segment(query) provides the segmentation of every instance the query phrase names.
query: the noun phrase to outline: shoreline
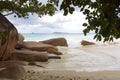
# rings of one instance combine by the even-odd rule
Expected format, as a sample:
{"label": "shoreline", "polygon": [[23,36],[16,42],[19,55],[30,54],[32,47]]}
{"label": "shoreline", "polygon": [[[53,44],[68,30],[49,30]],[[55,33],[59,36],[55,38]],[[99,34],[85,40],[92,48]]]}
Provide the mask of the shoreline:
{"label": "shoreline", "polygon": [[[46,67],[47,68],[43,68],[35,66],[25,66],[26,71],[27,73],[24,79],[25,80],[120,80],[120,67],[119,69],[120,63],[120,59],[119,50],[120,44],[117,40],[117,42],[110,43],[108,42],[104,44],[100,42],[97,42],[92,39],[92,35],[87,36],[89,37],[85,37],[81,34],[73,35],[63,35],[62,33],[62,37],[64,37],[67,39],[69,46],[67,47],[62,47],[58,46],[58,48],[63,54],[62,56],[61,54],[61,59],[57,60],[50,60],[47,62],[36,62],[37,64],[38,65]],[[32,34],[32,37],[34,35],[36,41],[42,40],[55,37],[61,37],[61,35],[43,35],[45,34],[40,35]],[[96,43],[96,45],[82,46],[80,43],[81,39],[82,41],[83,39],[91,41]],[[33,39],[29,38],[30,35],[26,35],[27,39],[25,40],[33,40],[34,38]],[[47,37],[44,37],[45,36]],[[82,37],[79,37],[80,36]]]}
{"label": "shoreline", "polygon": [[[75,42],[74,41],[70,43],[68,47],[64,46],[55,46],[55,48],[53,49],[60,51],[63,55],[60,55],[61,58],[59,59],[50,59],[45,62],[33,61],[33,64],[31,65],[28,64],[24,67],[27,73],[24,78],[20,80],[120,80],[120,55],[119,51],[120,47],[120,43],[114,42],[116,43],[112,43],[102,44],[97,43],[94,45],[92,45],[82,46],[79,41]],[[36,44],[34,47],[36,48]],[[55,52],[51,52],[49,53],[53,53]],[[49,54],[47,55],[51,55],[53,54]],[[27,63],[29,62],[24,62]],[[36,41],[35,43],[37,43]],[[27,53],[29,53],[28,51]],[[40,57],[39,59],[41,59]],[[57,47],[57,50],[56,49]]]}
{"label": "shoreline", "polygon": [[[41,62],[37,62],[38,65],[41,65],[46,67],[47,68],[43,68],[35,66],[26,66],[25,68],[27,72],[26,76],[25,76],[24,80],[120,80],[120,72],[119,63],[120,59],[119,48],[120,46],[118,45],[94,45],[92,46],[86,46],[80,47],[80,51],[81,50],[89,53],[86,54],[92,55],[96,57],[95,55],[99,56],[96,61],[100,61],[100,65],[98,65],[101,69],[101,67],[104,68],[103,70],[98,68],[98,70],[91,70],[96,68],[94,67],[98,67],[96,66],[92,64],[92,62],[90,61],[88,62],[91,62],[91,66],[90,70],[87,71],[87,69],[82,71],[78,70],[77,72],[77,68],[80,69],[82,69],[82,67],[80,67],[82,63],[80,63],[80,65],[74,63],[74,60],[73,61],[69,61],[74,58],[77,54],[78,53],[66,53],[65,48],[63,48],[65,54],[62,55],[62,59],[58,60],[51,60],[47,62],[43,63]],[[79,58],[74,59],[76,60],[80,61],[79,60]],[[106,58],[105,60],[104,62],[104,58]],[[83,53],[82,53],[83,55],[85,54]],[[113,63],[110,62],[113,61]],[[68,64],[70,65],[65,65]],[[115,61],[114,59],[115,57]],[[85,64],[84,66],[86,66]],[[88,65],[87,67],[89,67]],[[108,67],[108,71],[107,69]],[[71,48],[70,49],[71,51]]]}

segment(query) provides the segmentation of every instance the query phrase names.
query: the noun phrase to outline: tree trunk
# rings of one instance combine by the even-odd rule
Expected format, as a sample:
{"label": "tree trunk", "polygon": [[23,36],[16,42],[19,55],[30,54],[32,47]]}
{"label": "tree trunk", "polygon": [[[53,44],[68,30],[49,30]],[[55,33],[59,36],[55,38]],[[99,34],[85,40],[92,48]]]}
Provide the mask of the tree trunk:
{"label": "tree trunk", "polygon": [[0,61],[6,60],[10,57],[12,52],[14,50],[16,43],[17,45],[18,37],[18,33],[16,29],[12,23],[9,23],[11,22],[0,13]]}

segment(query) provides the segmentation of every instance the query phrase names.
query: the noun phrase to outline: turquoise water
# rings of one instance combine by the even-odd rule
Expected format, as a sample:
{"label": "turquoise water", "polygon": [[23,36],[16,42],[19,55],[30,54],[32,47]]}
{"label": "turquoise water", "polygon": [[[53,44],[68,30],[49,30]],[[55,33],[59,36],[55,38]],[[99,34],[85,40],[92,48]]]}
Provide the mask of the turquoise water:
{"label": "turquoise water", "polygon": [[25,33],[23,34],[25,38],[25,41],[41,41],[50,39],[55,38],[59,38],[64,37],[66,39],[69,46],[73,46],[74,47],[75,46],[76,48],[76,46],[81,44],[79,43],[83,40],[85,40],[95,42],[95,40],[93,40],[94,34],[88,34],[86,37],[84,34],[80,33],[73,33],[65,34],[67,33],[63,34],[58,34],[48,33],[50,34],[46,33],[42,33],[44,34],[38,33],[33,33],[35,34],[29,33]]}
{"label": "turquoise water", "polygon": [[50,34],[46,33],[42,33],[44,34],[38,33],[33,33],[35,34],[29,33],[23,33],[24,36],[26,41],[40,41],[49,39],[54,38],[58,38],[63,37],[67,39],[69,41],[75,41],[88,40],[93,40],[93,38],[94,34],[88,34],[87,36],[83,36],[85,35],[81,33],[77,33],[63,34],[56,34],[48,33]]}

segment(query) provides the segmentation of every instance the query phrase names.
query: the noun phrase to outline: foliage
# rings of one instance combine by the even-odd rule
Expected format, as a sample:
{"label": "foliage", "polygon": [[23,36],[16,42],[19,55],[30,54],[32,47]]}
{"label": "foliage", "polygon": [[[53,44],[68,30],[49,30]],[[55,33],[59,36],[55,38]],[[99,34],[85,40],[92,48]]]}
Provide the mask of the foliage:
{"label": "foliage", "polygon": [[76,9],[80,9],[80,12],[83,12],[84,15],[86,15],[86,20],[89,22],[82,25],[86,27],[83,32],[84,32],[85,35],[91,31],[94,31],[95,33],[94,39],[101,41],[103,37],[104,39],[104,41],[113,41],[114,38],[118,39],[119,37],[120,39],[120,1],[118,0],[62,0],[62,2],[61,4],[59,0],[48,0],[46,4],[41,4],[43,3],[39,1],[41,0],[1,0],[0,3],[0,12],[9,12],[14,13],[20,17],[24,17],[28,16],[29,11],[30,12],[32,13],[36,13],[40,16],[47,15],[45,14],[53,15],[55,13],[56,9],[57,6],[58,8],[60,4],[60,10],[63,10],[65,17],[68,13],[72,14],[75,10]]}
{"label": "foliage", "polygon": [[118,0],[95,0],[97,1],[89,0],[63,0],[63,1],[60,8],[62,10],[64,10],[64,15],[67,15],[69,13],[73,13],[73,12],[75,9],[75,7],[78,7],[80,10],[81,13],[82,11],[85,16],[86,14],[86,20],[88,20],[88,23],[85,23],[82,25],[86,27],[86,29],[84,29],[84,33],[85,35],[91,31],[95,30],[95,34],[94,39],[96,39],[100,41],[101,41],[103,37],[104,38],[104,42],[107,41],[113,41],[114,38],[118,39],[119,37],[120,39],[120,1]]}
{"label": "foliage", "polygon": [[0,12],[7,12],[6,16],[7,15],[12,14],[14,13],[16,18],[16,16],[21,17],[28,17],[30,12],[31,13],[33,13],[31,14],[35,13],[39,15],[40,17],[47,14],[51,15],[51,16],[55,13],[56,9],[55,5],[51,4],[53,3],[47,2],[46,4],[42,4],[44,3],[37,1],[39,0],[1,0],[0,3]]}

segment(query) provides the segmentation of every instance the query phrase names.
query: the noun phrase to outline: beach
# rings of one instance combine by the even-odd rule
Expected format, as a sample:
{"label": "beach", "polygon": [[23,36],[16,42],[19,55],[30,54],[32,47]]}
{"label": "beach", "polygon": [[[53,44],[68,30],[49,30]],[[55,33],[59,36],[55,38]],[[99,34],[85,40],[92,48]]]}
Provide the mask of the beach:
{"label": "beach", "polygon": [[[46,62],[35,62],[39,65],[46,67],[47,69],[62,70],[66,70],[83,71],[88,71],[86,72],[96,71],[113,70],[120,70],[120,58],[119,49],[119,45],[93,45],[91,46],[86,46],[74,48],[70,49],[72,48],[69,48],[65,47],[67,48],[60,47],[59,50],[63,52],[63,55],[61,55],[61,59],[50,59]],[[76,49],[78,50],[75,50]]]}
{"label": "beach", "polygon": [[111,43],[107,44],[103,44],[97,45],[99,44],[94,45],[84,46],[78,45],[78,46],[60,47],[58,47],[60,51],[61,51],[64,53],[61,57],[61,59],[52,59],[47,62],[36,62],[37,64],[45,67],[45,68],[34,66],[25,66],[26,71],[27,73],[25,77],[25,80],[120,80],[120,57],[119,50],[120,44],[118,43]]}
{"label": "beach", "polygon": [[[120,45],[119,40],[115,40],[115,42],[107,43],[109,42],[104,43],[100,42],[96,42],[96,41],[91,38],[93,38],[93,34],[89,34],[87,37],[82,34],[25,34],[25,40],[28,41],[34,40],[37,41],[49,39],[51,38],[62,37],[66,38],[68,42],[68,47],[65,47],[57,46],[58,50],[64,54],[62,56],[61,54],[61,59],[49,59],[48,62],[34,62],[38,65],[42,66],[44,67],[30,66],[25,66],[26,71],[27,73],[24,79],[25,80],[120,80],[120,52],[119,54]],[[85,40],[90,41],[96,43],[95,45],[82,46],[80,42],[82,41],[80,40]]]}
{"label": "beach", "polygon": [[50,70],[44,71],[45,70],[41,71],[37,71],[33,72],[35,71],[32,72],[31,70],[30,74],[29,72],[25,78],[25,80],[120,80],[120,75],[119,77],[120,73],[119,71],[104,71],[90,72],[81,72],[69,71],[65,70],[61,71],[57,70],[52,70],[48,71]]}
{"label": "beach", "polygon": [[[5,64],[6,68],[1,68],[1,78],[7,78],[13,80],[62,80],[120,80],[120,52],[119,54],[120,46],[120,40],[116,40],[113,42],[107,42],[103,43],[102,41],[100,42],[96,42],[96,41],[92,39],[94,34],[89,34],[88,37],[87,37],[80,33],[79,34],[69,33],[71,34],[66,33],[62,34],[52,34],[54,33],[46,34],[38,34],[40,33],[35,34],[27,33],[28,34],[23,34],[23,37],[21,34],[21,39],[19,39],[20,44],[18,44],[13,52],[13,56],[10,58],[14,60],[1,63],[1,65]],[[14,62],[14,61],[18,60],[18,62]],[[92,43],[90,44],[88,46],[88,43]],[[5,79],[0,79],[0,80],[4,80]]]}

